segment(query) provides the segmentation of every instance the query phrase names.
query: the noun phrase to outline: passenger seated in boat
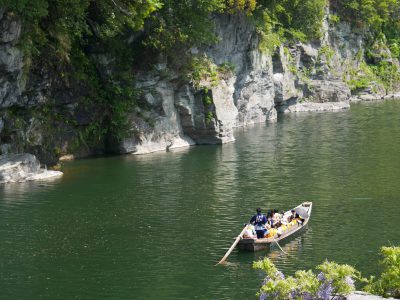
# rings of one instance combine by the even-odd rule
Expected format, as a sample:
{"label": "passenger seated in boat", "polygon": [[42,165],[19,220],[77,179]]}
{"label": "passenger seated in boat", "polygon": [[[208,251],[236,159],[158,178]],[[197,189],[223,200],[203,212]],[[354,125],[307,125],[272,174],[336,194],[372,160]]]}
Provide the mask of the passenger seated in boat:
{"label": "passenger seated in boat", "polygon": [[276,228],[278,225],[276,221],[275,211],[271,209],[268,213],[267,216],[267,223],[266,225],[268,229],[272,228]]}
{"label": "passenger seated in boat", "polygon": [[280,216],[281,214],[281,218],[280,221],[281,225],[285,225],[289,223],[288,217],[289,217],[286,213],[286,216],[284,211],[281,211]]}
{"label": "passenger seated in boat", "polygon": [[267,227],[266,229],[267,220],[266,216],[261,213],[261,208],[257,208],[257,214],[252,217],[249,223],[255,225],[255,229],[257,236],[257,238],[264,238],[264,236],[268,231]]}
{"label": "passenger seated in boat", "polygon": [[296,219],[299,224],[303,224],[304,220],[303,217],[302,219],[298,213],[296,213]]}
{"label": "passenger seated in boat", "polygon": [[279,214],[277,209],[275,209],[273,213],[273,214],[272,218],[274,223],[274,227],[276,228],[280,226],[281,226],[281,215]]}
{"label": "passenger seated in boat", "polygon": [[296,219],[296,213],[294,209],[292,209],[291,212],[291,214],[288,218],[288,222],[292,222],[291,221]]}
{"label": "passenger seated in boat", "polygon": [[243,232],[243,237],[246,238],[254,238],[256,237],[256,233],[255,230],[254,225],[249,224],[246,229],[244,233]]}

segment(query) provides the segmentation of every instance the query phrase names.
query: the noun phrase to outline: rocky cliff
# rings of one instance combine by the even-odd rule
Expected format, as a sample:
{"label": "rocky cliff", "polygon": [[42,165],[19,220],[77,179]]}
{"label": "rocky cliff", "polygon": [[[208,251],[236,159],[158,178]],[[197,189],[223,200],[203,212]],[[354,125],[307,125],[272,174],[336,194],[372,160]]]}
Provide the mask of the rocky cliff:
{"label": "rocky cliff", "polygon": [[[141,92],[137,106],[129,115],[129,134],[122,139],[109,136],[105,142],[92,146],[86,144],[77,128],[89,127],[97,112],[96,106],[85,106],[81,98],[85,93],[83,87],[76,83],[64,80],[60,72],[51,73],[28,67],[29,62],[18,45],[22,28],[18,19],[14,15],[0,11],[0,153],[26,151],[35,154],[45,163],[55,164],[60,156],[68,153],[84,156],[108,151],[141,154],[197,144],[220,144],[233,141],[233,128],[277,119],[277,113],[296,111],[346,109],[352,97],[351,78],[362,73],[365,32],[357,32],[345,23],[332,23],[328,11],[325,16],[322,39],[313,42],[282,45],[273,54],[259,49],[260,40],[253,23],[244,15],[218,15],[213,17],[214,28],[218,41],[211,46],[190,49],[190,53],[207,71],[199,77],[185,76],[162,59],[150,70],[142,69],[136,72],[135,88]],[[358,93],[357,99],[383,97],[386,92],[380,84],[375,83]],[[107,64],[99,58],[100,72],[109,72]],[[394,59],[390,63],[399,64]]]}

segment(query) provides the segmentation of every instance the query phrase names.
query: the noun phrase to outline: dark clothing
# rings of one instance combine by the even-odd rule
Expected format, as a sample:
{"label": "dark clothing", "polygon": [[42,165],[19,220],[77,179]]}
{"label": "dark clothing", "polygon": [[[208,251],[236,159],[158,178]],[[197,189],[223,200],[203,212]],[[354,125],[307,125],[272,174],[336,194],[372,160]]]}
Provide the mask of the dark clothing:
{"label": "dark clothing", "polygon": [[265,227],[264,225],[267,223],[267,219],[265,215],[261,214],[257,214],[253,216],[250,221],[251,224],[255,225],[255,230],[264,229]]}
{"label": "dark clothing", "polygon": [[257,236],[257,238],[264,238],[264,236],[267,231],[265,228],[265,224],[267,223],[267,219],[265,215],[261,214],[257,214],[253,216],[250,221],[251,224],[255,225],[255,229]]}
{"label": "dark clothing", "polygon": [[289,222],[290,222],[296,218],[297,218],[298,215],[296,215],[298,214],[294,215],[293,214],[289,216]]}
{"label": "dark clothing", "polygon": [[256,230],[257,237],[258,239],[263,238],[264,238],[265,234],[267,231],[268,230],[264,229],[262,230]]}

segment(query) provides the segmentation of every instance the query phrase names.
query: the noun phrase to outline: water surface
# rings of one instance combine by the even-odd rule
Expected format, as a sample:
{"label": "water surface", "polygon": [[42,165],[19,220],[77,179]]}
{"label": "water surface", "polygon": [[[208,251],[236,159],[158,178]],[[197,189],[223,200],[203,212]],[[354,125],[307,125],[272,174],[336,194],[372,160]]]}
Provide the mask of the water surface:
{"label": "water surface", "polygon": [[[352,264],[366,275],[377,274],[378,249],[383,245],[400,244],[397,212],[400,201],[400,102],[388,101],[383,103],[357,104],[348,111],[329,113],[305,113],[280,116],[278,122],[240,129],[236,133],[237,142],[220,146],[199,146],[178,151],[140,156],[126,156],[78,160],[64,165],[65,176],[60,180],[44,183],[11,184],[0,187],[0,298],[5,299],[254,299],[261,281],[261,274],[250,267],[253,261],[267,255],[285,272],[291,275],[296,269],[312,268],[326,259]],[[255,253],[233,252],[226,266],[213,266],[223,255],[256,207],[288,209],[303,201],[314,201],[313,214],[307,231],[282,245],[288,256],[274,246],[271,251]]]}

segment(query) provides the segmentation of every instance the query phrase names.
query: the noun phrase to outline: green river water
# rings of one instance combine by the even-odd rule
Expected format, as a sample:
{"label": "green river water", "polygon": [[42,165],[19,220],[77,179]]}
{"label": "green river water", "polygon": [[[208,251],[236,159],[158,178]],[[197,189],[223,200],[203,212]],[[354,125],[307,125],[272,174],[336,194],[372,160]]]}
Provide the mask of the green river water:
{"label": "green river water", "polygon": [[[312,268],[326,259],[352,264],[365,275],[378,274],[378,249],[383,245],[400,244],[398,211],[400,207],[400,102],[387,101],[382,103],[356,104],[348,111],[325,113],[308,113],[281,115],[276,123],[263,124],[236,130],[236,142],[220,146],[199,146],[177,151],[139,156],[126,156],[86,159],[63,164],[64,177],[58,181],[0,186],[0,299],[254,299],[262,279],[261,274],[251,268],[253,260],[268,256],[286,273],[291,274],[296,270]],[[287,256],[275,246],[269,251],[251,253],[234,251],[225,266],[215,266],[257,207],[288,209],[304,201],[313,201],[314,206],[311,220],[305,232],[282,244]]]}

